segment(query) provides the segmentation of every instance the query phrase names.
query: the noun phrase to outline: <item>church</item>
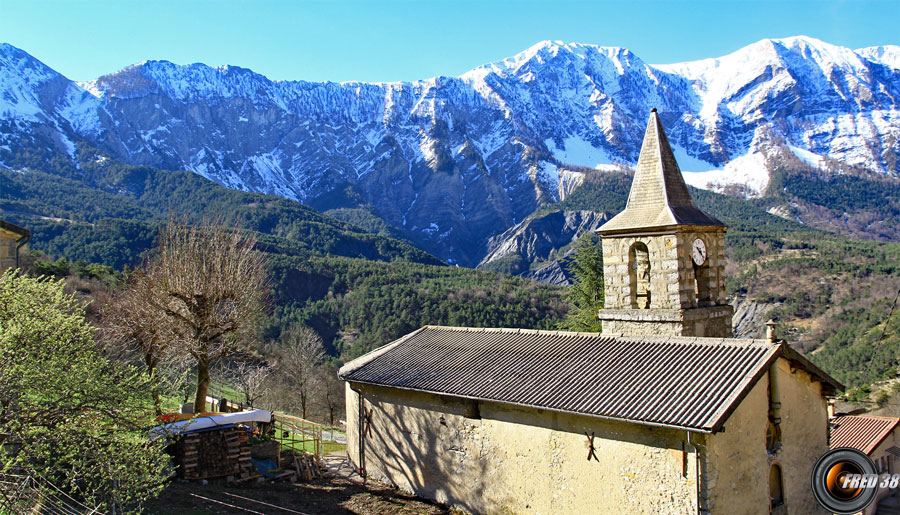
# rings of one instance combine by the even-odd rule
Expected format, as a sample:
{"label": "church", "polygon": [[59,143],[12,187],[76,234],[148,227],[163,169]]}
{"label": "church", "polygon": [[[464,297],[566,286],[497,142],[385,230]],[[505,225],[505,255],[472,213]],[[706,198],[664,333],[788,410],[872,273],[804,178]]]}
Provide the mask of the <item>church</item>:
{"label": "church", "polygon": [[827,400],[844,387],[776,337],[771,325],[764,340],[732,338],[732,309],[725,300],[724,224],[697,208],[683,179],[655,108],[650,115],[626,208],[599,229],[604,264],[605,306],[599,312],[603,333],[426,326],[346,364],[338,373],[346,383],[348,456],[359,472],[416,494],[477,513],[581,514],[586,513],[661,513],[706,514],[823,513],[809,487],[812,465],[829,449]]}

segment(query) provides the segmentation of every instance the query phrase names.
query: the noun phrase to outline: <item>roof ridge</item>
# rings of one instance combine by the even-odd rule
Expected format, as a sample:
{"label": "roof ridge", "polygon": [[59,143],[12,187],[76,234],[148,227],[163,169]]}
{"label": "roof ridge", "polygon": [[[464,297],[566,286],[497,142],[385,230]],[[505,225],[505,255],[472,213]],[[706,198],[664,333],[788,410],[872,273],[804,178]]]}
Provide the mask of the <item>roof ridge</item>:
{"label": "roof ridge", "polygon": [[[748,339],[659,336],[616,336],[592,333],[516,328],[483,328],[444,326],[424,326],[418,330],[347,364],[338,375],[348,382],[576,413],[589,416],[708,432],[719,431],[737,405],[777,359],[797,359],[783,342]],[[839,389],[838,384],[805,360],[798,360],[798,367]],[[628,395],[619,395],[623,387],[629,389]],[[876,425],[894,425],[879,421]]]}
{"label": "roof ridge", "polygon": [[514,334],[542,334],[562,336],[570,335],[577,336],[613,336],[596,332],[583,332],[559,330],[538,329],[524,328],[509,328],[503,327],[495,328],[493,327],[485,328],[458,326],[427,325],[422,329],[432,329],[456,331],[466,332],[481,333],[492,332]]}
{"label": "roof ridge", "polygon": [[343,377],[362,368],[367,364],[413,337],[428,328],[430,326],[424,326],[394,341],[373,350],[344,364],[338,371],[338,376]]}
{"label": "roof ridge", "polygon": [[888,417],[876,415],[863,414],[855,415],[843,414],[838,416],[832,417],[831,421],[841,418],[848,418],[852,417],[857,418],[863,418],[879,420],[886,421],[892,421],[896,422],[900,421],[900,417]]}
{"label": "roof ridge", "polygon": [[767,339],[682,336],[645,335],[631,335],[620,333],[586,332],[575,331],[522,328],[489,327],[446,326],[440,325],[425,325],[420,330],[428,329],[476,333],[532,334],[539,335],[593,337],[620,339],[626,341],[632,341],[639,340],[651,342],[664,342],[678,344],[716,345],[775,347],[779,345],[771,342]]}

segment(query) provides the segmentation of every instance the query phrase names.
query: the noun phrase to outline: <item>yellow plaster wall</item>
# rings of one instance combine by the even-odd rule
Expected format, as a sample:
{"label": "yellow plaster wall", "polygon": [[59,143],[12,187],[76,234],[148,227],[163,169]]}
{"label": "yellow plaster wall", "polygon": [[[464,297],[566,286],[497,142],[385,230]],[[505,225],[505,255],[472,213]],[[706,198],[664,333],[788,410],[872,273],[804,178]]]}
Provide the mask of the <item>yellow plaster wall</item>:
{"label": "yellow plaster wall", "polygon": [[820,383],[812,381],[807,373],[800,370],[792,372],[788,361],[782,358],[776,361],[778,390],[781,403],[782,447],[771,455],[766,450],[769,405],[768,374],[759,380],[724,425],[725,431],[708,436],[708,450],[704,483],[709,492],[709,506],[711,513],[732,514],[747,514],[768,513],[770,498],[768,479],[770,466],[777,462],[782,468],[784,504],[776,513],[804,514],[825,513],[814,499],[809,484],[813,465],[827,450],[827,414],[825,400],[821,394]]}
{"label": "yellow plaster wall", "polygon": [[[15,254],[16,242],[20,235],[0,229],[0,273],[16,265]],[[9,234],[14,235],[16,239],[7,235]]]}
{"label": "yellow plaster wall", "polygon": [[[479,513],[581,514],[586,513],[696,513],[696,455],[682,452],[686,432],[533,409],[509,407],[493,403],[480,403],[481,419],[465,418],[466,402],[417,392],[362,386],[366,406],[372,409],[371,433],[366,439],[365,467],[369,474],[417,494]],[[359,466],[357,419],[358,396],[348,387],[348,450],[351,460]],[[598,460],[589,460],[586,433],[594,432]],[[681,475],[686,464],[687,474]]]}
{"label": "yellow plaster wall", "polygon": [[[465,417],[466,401],[428,394],[361,385],[355,387],[362,388],[365,406],[372,410],[371,434],[366,438],[365,466],[369,474],[422,496],[458,506],[477,513],[541,513],[546,514],[591,513],[697,513],[697,456],[682,431],[491,403],[480,403],[480,419]],[[730,515],[770,513],[769,470],[774,462],[782,467],[785,504],[774,512],[781,514],[823,513],[810,492],[809,480],[813,464],[827,449],[827,412],[819,385],[805,371],[793,370],[784,358],[775,362],[781,407],[782,447],[771,455],[766,448],[769,403],[768,374],[760,379],[726,421],[723,432],[710,435],[692,434],[692,442],[700,445],[702,513]],[[347,386],[347,422],[348,452],[353,463],[360,466],[357,407],[360,397]],[[587,461],[587,431],[596,433],[595,448],[600,461]],[[683,459],[688,473],[682,476]]]}
{"label": "yellow plaster wall", "polygon": [[768,407],[767,382],[764,377],[754,386],[724,425],[724,431],[708,436],[706,453],[702,453],[704,480],[707,500],[706,505],[712,514],[731,514],[735,515],[768,513],[769,503],[768,480],[769,469],[766,448],[767,415]]}
{"label": "yellow plaster wall", "polygon": [[781,412],[782,447],[776,454],[776,458],[781,464],[783,473],[785,502],[789,513],[826,513],[819,505],[811,493],[810,480],[815,462],[829,449],[828,440],[828,423],[826,399],[822,396],[821,383],[813,381],[808,373],[798,369],[792,372],[789,362],[784,358],[777,360],[778,388],[782,407]]}

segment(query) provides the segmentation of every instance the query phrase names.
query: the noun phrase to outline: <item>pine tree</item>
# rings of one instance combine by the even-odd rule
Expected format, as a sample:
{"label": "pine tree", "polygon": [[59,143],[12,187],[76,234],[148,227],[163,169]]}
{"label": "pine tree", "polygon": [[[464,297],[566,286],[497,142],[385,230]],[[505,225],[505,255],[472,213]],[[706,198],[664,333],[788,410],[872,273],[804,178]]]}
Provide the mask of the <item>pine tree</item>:
{"label": "pine tree", "polygon": [[604,301],[604,284],[602,255],[599,244],[593,236],[582,240],[574,255],[570,268],[573,273],[573,284],[570,289],[567,296],[572,308],[565,319],[560,322],[560,328],[569,330],[599,332],[601,328],[601,323],[597,315],[599,309],[603,307]]}

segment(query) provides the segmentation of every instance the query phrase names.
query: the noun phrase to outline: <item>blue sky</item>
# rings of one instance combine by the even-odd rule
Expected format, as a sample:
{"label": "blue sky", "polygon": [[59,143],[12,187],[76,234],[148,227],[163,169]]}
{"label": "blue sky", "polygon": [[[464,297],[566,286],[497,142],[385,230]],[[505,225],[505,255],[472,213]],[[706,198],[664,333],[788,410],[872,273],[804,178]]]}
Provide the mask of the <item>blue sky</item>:
{"label": "blue sky", "polygon": [[168,1],[148,0],[87,1],[0,0],[0,40],[23,49],[73,80],[87,80],[147,59],[165,59],[181,64],[196,62],[245,66],[274,79],[393,81],[457,75],[478,65],[510,56],[540,41],[549,39],[629,48],[648,63],[670,63],[723,55],[764,38],[806,35],[851,48],[900,43],[897,26],[900,15],[900,0],[793,1],[789,0],[647,1],[390,1]]}

